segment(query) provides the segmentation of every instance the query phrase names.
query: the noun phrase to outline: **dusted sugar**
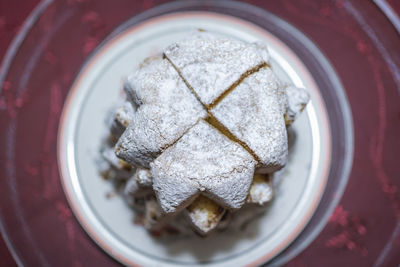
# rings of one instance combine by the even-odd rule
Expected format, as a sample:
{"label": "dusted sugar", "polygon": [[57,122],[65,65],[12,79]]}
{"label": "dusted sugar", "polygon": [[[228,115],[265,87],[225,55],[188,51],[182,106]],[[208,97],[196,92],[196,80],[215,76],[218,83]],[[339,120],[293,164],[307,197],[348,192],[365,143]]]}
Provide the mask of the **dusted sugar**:
{"label": "dusted sugar", "polygon": [[151,60],[141,67],[132,77],[128,78],[131,98],[139,106],[134,117],[128,127],[122,135],[117,144],[115,149],[117,156],[134,165],[149,167],[149,163],[165,149],[179,138],[201,118],[208,115],[202,106],[191,93],[176,71],[169,62],[160,58]]}
{"label": "dusted sugar", "polygon": [[[269,63],[269,55],[266,46],[260,42],[250,43],[205,32],[198,32],[167,47],[160,56],[146,59],[133,74],[126,79],[124,85],[127,101],[115,114],[112,135],[116,143],[114,149],[116,157],[110,154],[110,149],[104,151],[104,157],[118,173],[129,173],[124,192],[125,197],[133,208],[141,211],[142,224],[151,231],[155,230],[159,234],[162,229],[181,229],[189,226],[201,235],[207,235],[215,229],[223,229],[238,214],[245,214],[249,209],[242,206],[255,207],[265,206],[273,199],[275,192],[271,182],[272,177],[287,163],[288,149],[287,128],[299,115],[309,100],[308,93],[303,89],[283,84],[274,73]],[[124,170],[128,164],[132,165],[129,172]]]}
{"label": "dusted sugar", "polygon": [[176,212],[184,208],[201,192],[225,207],[231,209],[237,209],[242,206],[247,196],[248,192],[254,173],[255,161],[249,153],[239,145],[230,140],[206,122],[201,120],[192,128],[176,143],[163,152],[151,165],[151,171],[153,178],[153,187],[162,208],[165,212],[170,213]]}
{"label": "dusted sugar", "polygon": [[284,115],[286,103],[286,98],[284,88],[270,68],[262,68],[262,69],[246,78],[211,111],[215,118],[229,130],[237,139],[246,144],[258,160],[258,168],[266,172],[272,172],[281,168],[286,164],[288,148],[287,141],[287,131],[285,126]]}
{"label": "dusted sugar", "polygon": [[196,199],[195,199],[191,205],[187,208],[186,213],[192,225],[199,234],[205,235],[215,229],[220,221],[226,210],[221,207],[213,201],[201,195]]}
{"label": "dusted sugar", "polygon": [[288,126],[292,124],[303,110],[309,101],[310,96],[306,90],[302,88],[300,88],[293,86],[288,86],[286,89],[286,93],[288,101],[287,110],[285,115],[286,125]]}
{"label": "dusted sugar", "polygon": [[264,46],[257,44],[251,44],[238,40],[204,32],[199,32],[187,38],[171,45],[164,51],[165,55],[179,71],[183,78],[190,86],[197,95],[202,103],[207,106],[211,105],[219,96],[240,80],[240,78],[249,73],[255,71],[260,67],[268,63],[269,57],[268,53]]}

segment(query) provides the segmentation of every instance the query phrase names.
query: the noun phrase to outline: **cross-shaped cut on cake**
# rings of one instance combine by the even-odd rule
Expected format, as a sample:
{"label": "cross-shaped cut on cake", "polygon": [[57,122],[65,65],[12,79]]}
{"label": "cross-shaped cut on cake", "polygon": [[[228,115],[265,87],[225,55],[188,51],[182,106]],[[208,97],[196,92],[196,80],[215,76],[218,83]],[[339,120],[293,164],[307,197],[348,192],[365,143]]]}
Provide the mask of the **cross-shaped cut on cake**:
{"label": "cross-shaped cut on cake", "polygon": [[[287,110],[287,101],[284,87],[268,66],[268,53],[264,45],[253,44],[200,32],[194,36],[170,46],[164,53],[165,59],[155,58],[146,60],[135,74],[128,78],[125,88],[129,99],[138,107],[127,128],[116,145],[116,153],[119,157],[132,164],[150,168],[153,178],[153,188],[164,212],[175,213],[187,207],[200,194],[209,197],[223,207],[229,209],[238,209],[243,205],[249,192],[255,168],[260,172],[270,173],[279,169],[285,165],[287,158],[287,136],[284,115]],[[203,231],[209,228],[203,227]]]}
{"label": "cross-shaped cut on cake", "polygon": [[272,172],[281,168],[286,164],[287,158],[287,133],[285,124],[284,115],[286,108],[286,97],[284,88],[270,68],[262,68],[257,72],[252,74],[246,78],[232,91],[213,108],[210,111],[217,121],[238,139],[243,145],[249,149],[258,162],[258,172]]}
{"label": "cross-shaped cut on cake", "polygon": [[250,154],[238,144],[229,139],[205,121],[201,120],[194,126],[174,144],[168,148],[150,164],[153,181],[153,187],[162,208],[166,213],[174,213],[180,211],[191,203],[200,193],[214,200],[222,206],[231,209],[237,209],[241,207],[245,201],[252,181],[256,162]]}
{"label": "cross-shaped cut on cake", "polygon": [[207,113],[187,87],[174,68],[167,60],[159,58],[153,58],[146,60],[135,74],[128,78],[126,91],[132,100],[139,106],[127,129],[123,133],[116,146],[116,152],[117,156],[134,165],[139,165],[148,168],[150,162],[154,160],[162,151],[172,144],[200,119],[206,117]]}
{"label": "cross-shaped cut on cake", "polygon": [[204,32],[198,32],[181,41],[171,45],[164,51],[164,55],[168,58],[202,103],[207,107],[211,105],[222,95],[237,84],[245,76],[268,64],[269,55],[265,47],[257,43],[251,44],[238,40]]}

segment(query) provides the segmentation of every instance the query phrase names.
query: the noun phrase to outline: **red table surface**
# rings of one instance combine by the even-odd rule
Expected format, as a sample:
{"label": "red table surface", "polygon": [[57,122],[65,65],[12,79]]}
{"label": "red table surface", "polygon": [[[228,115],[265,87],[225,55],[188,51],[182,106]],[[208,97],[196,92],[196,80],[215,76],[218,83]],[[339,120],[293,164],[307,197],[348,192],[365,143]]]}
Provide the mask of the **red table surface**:
{"label": "red table surface", "polygon": [[[327,225],[310,246],[286,266],[398,266],[400,262],[400,140],[400,78],[399,74],[400,58],[400,41],[399,34],[385,15],[372,1],[352,1],[353,5],[362,13],[374,18],[371,24],[366,24],[344,7],[345,1],[308,1],[304,0],[264,1],[252,0],[247,2],[266,9],[286,20],[302,31],[319,46],[331,62],[342,80],[348,96],[354,121],[355,149],[354,160],[350,178],[343,197]],[[8,46],[29,14],[40,1],[12,0],[0,0],[0,59],[4,56]],[[3,87],[0,97],[0,148],[4,149],[3,127],[7,127],[7,119],[10,112],[5,108],[9,103],[11,90]],[[99,261],[108,264],[114,262],[99,249],[83,231],[76,230],[81,246],[92,251],[90,257],[99,257]],[[70,266],[85,262],[83,254],[75,251],[75,253],[69,252],[60,261],[60,266]],[[0,266],[11,266],[16,264],[2,239],[0,237]],[[138,1],[133,7],[138,11],[143,11],[164,1]],[[89,10],[96,1],[84,0],[70,1]],[[96,43],[116,26],[105,24]],[[0,157],[0,179],[6,179],[4,159]],[[400,6],[398,1],[392,0],[386,2],[400,15]],[[70,227],[80,229],[79,225],[73,218],[70,222]],[[55,149],[54,141],[50,148]],[[65,216],[71,213],[64,211]]]}

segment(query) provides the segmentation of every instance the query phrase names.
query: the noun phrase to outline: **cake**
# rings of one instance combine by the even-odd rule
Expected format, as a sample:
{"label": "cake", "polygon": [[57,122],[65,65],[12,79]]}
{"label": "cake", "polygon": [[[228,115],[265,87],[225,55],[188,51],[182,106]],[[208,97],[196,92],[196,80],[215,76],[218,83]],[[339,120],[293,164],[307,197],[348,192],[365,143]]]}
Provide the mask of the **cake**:
{"label": "cake", "polygon": [[[141,214],[144,226],[153,231],[172,226],[178,229],[189,227],[201,235],[206,235],[216,229],[225,228],[240,209],[250,206],[267,206],[273,199],[275,192],[272,181],[275,173],[286,165],[288,154],[288,143],[287,130],[307,104],[309,96],[306,90],[281,82],[271,67],[268,51],[265,45],[260,43],[250,43],[202,31],[198,31],[184,39],[170,45],[158,56],[147,58],[124,82],[126,100],[115,112],[110,131],[114,142],[104,148],[103,155],[112,168],[125,179],[124,195],[130,205]],[[188,224],[182,223],[182,216]],[[109,149],[114,144],[114,150]]]}

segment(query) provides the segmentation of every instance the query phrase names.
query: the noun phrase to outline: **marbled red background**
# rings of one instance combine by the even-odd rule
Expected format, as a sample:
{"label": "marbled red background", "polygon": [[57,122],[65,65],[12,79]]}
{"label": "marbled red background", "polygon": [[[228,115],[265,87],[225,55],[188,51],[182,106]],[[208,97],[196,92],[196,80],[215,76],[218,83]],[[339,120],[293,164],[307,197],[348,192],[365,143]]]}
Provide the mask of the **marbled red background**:
{"label": "marbled red background", "polygon": [[[400,35],[387,18],[373,2],[362,0],[355,1],[345,0],[330,1],[306,0],[263,1],[249,0],[252,4],[264,8],[286,20],[305,33],[323,51],[338,73],[346,90],[353,114],[355,135],[355,155],[350,179],[342,200],[324,230],[308,248],[286,266],[398,266],[400,262],[400,194],[400,109]],[[18,153],[16,159],[23,168],[16,171],[16,178],[32,177],[32,186],[41,189],[44,206],[23,212],[30,218],[40,217],[42,221],[49,221],[48,225],[34,224],[36,231],[40,233],[35,236],[37,242],[46,242],[46,227],[57,227],[59,244],[48,244],[42,253],[53,253],[60,266],[83,266],[88,263],[106,265],[113,263],[90,239],[82,230],[69,209],[59,185],[56,162],[54,158],[56,146],[55,137],[59,117],[68,86],[74,78],[74,73],[70,73],[44,90],[39,84],[18,93],[12,81],[19,77],[7,77],[0,94],[0,147],[3,151],[7,147],[6,133],[17,113],[21,122],[30,125],[34,130],[30,133],[16,132],[17,140],[25,140],[23,144],[41,152],[35,156]],[[36,78],[51,74],[55,69],[61,70],[70,64],[81,64],[90,51],[117,25],[107,19],[108,5],[113,5],[113,0],[96,7],[97,12],[92,12],[92,7],[97,4],[95,0],[68,0],[61,4],[51,5],[44,16],[38,21],[44,31],[49,30],[45,27],[61,20],[52,14],[64,4],[83,15],[80,20],[71,21],[70,27],[85,27],[88,37],[72,43],[80,54],[74,55],[74,59],[57,57],[62,51],[45,51],[39,60],[48,62],[48,69],[35,70]],[[26,18],[39,1],[13,0],[0,0],[0,59],[4,55],[11,41]],[[121,1],[127,8],[117,15],[125,18],[165,1]],[[35,108],[28,101],[35,97],[42,97],[34,105],[42,105],[52,113],[43,119],[33,120],[29,111]],[[16,265],[4,243],[0,238],[0,266]],[[7,157],[0,152],[0,171],[1,185],[9,178]],[[391,0],[386,2],[400,14],[399,1]],[[24,236],[20,235],[16,243],[17,249],[23,250]],[[30,138],[42,137],[43,143],[29,144]],[[36,266],[37,262],[29,260],[29,252],[24,251],[29,265]],[[2,209],[3,216],[13,212],[13,207]],[[20,191],[20,201],[29,202],[29,198]],[[18,229],[23,226],[17,220],[11,229]],[[38,181],[41,176],[51,178],[43,183]],[[55,226],[56,219],[64,221],[64,225]],[[15,62],[23,65],[23,60],[17,57]],[[0,193],[0,201],[7,201],[4,195]],[[65,21],[74,15],[65,13]],[[357,12],[347,7],[349,1]],[[59,251],[60,246],[66,247],[64,253]],[[40,36],[39,30],[30,34]],[[60,42],[65,40],[52,40]]]}

